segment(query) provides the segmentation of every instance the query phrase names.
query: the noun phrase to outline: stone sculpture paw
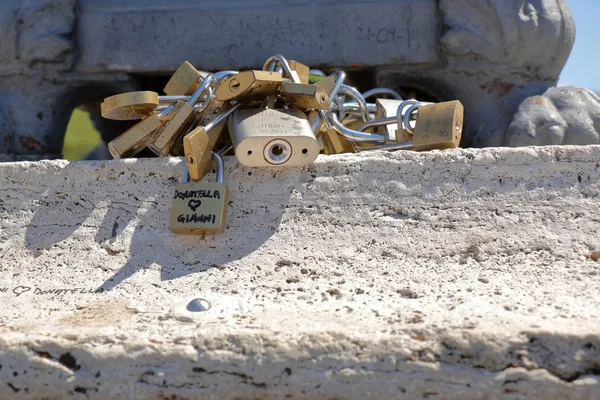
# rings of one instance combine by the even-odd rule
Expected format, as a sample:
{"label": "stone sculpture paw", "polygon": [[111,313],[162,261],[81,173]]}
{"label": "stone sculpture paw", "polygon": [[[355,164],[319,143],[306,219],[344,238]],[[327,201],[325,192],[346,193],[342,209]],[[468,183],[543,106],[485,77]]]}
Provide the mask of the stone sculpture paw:
{"label": "stone sculpture paw", "polygon": [[572,87],[549,88],[543,95],[529,97],[522,102],[508,128],[505,146],[550,145],[579,145],[600,144],[600,97],[587,89]]}

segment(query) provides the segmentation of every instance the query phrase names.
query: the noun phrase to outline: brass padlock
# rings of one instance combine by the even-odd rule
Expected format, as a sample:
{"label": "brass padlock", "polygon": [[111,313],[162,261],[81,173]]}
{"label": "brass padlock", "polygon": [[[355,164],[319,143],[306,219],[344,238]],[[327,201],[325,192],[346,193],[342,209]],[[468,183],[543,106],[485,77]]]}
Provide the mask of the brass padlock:
{"label": "brass padlock", "polygon": [[287,59],[280,54],[276,54],[276,55],[269,57],[265,62],[263,66],[263,71],[276,71],[282,74],[283,77],[288,79],[292,82],[297,83],[302,83],[297,71],[291,68],[289,63]]}
{"label": "brass padlock", "polygon": [[212,156],[217,162],[217,178],[216,183],[200,182],[188,182],[187,166],[183,183],[176,186],[175,193],[171,207],[170,230],[178,234],[192,234],[196,235],[221,234],[225,231],[226,218],[229,196],[229,188],[223,181],[224,167],[223,158],[213,151]]}
{"label": "brass padlock", "polygon": [[[195,107],[196,109],[201,108],[196,120],[192,125],[193,127],[198,126],[205,126],[210,123],[221,114],[226,112],[234,106],[229,102],[224,102],[218,101],[213,97],[207,104],[197,105]],[[213,149],[218,141],[222,137],[221,135],[226,129],[227,124],[222,123],[213,127],[208,134],[209,138],[209,148]],[[238,71],[230,71],[226,70],[215,73],[214,75],[216,83],[213,83],[213,87],[223,80],[233,75],[238,74]],[[183,141],[177,141],[170,154],[173,156],[184,156]],[[225,136],[229,139],[229,135],[222,135]]]}
{"label": "brass padlock", "polygon": [[339,135],[335,129],[331,128],[321,132],[321,137],[323,141],[324,147],[324,154],[328,155],[335,154],[350,153],[355,152],[351,142],[344,138]]}
{"label": "brass padlock", "polygon": [[145,118],[141,121],[116,138],[109,142],[108,147],[110,154],[116,159],[130,157],[136,154],[144,148],[156,135],[158,129],[172,117],[173,106],[169,106],[164,110],[159,113],[155,113]]}
{"label": "brass padlock", "polygon": [[309,79],[310,67],[306,65],[299,62],[293,60],[289,60],[288,62],[291,70],[296,72],[300,81],[300,83],[304,84],[308,84],[309,83]]}
{"label": "brass padlock", "polygon": [[214,75],[208,74],[186,103],[180,101],[176,103],[170,119],[163,127],[159,129],[155,138],[148,144],[148,148],[156,154],[160,156],[165,156],[169,154],[173,148],[180,140],[194,121],[196,116],[194,106],[204,92],[206,92],[207,103],[212,95],[212,90],[209,86],[214,79]]}
{"label": "brass padlock", "polygon": [[317,109],[328,109],[329,105],[329,96],[326,92],[325,89],[317,85],[292,83],[283,83],[279,89],[279,94],[283,101],[291,108],[306,111]]}
{"label": "brass padlock", "polygon": [[327,122],[323,123],[322,117],[318,111],[312,110],[307,115],[311,127],[316,136],[321,149],[322,153],[327,155],[353,152],[354,150],[351,142],[340,136],[334,128],[330,126]]}
{"label": "brass padlock", "polygon": [[156,92],[148,91],[139,91],[135,92],[123,93],[105,98],[101,105],[101,113],[104,118],[114,120],[129,120],[142,119],[151,115],[159,104],[159,97]]}
{"label": "brass padlock", "polygon": [[220,82],[216,88],[215,92],[215,96],[218,101],[228,101],[234,99],[243,102],[261,101],[266,97],[270,95],[275,94],[283,82],[283,78],[281,74],[276,72],[252,70],[243,71]]}
{"label": "brass padlock", "polygon": [[329,95],[330,95],[334,92],[336,85],[336,81],[331,77],[326,77],[322,79],[312,84],[312,85],[320,87]]}
{"label": "brass padlock", "polygon": [[318,142],[306,116],[303,112],[293,109],[243,109],[235,112],[229,120],[229,129],[235,152],[236,157],[241,164],[251,167],[280,166],[303,166],[311,164],[318,156],[320,149]]}
{"label": "brass padlock", "polygon": [[[461,101],[450,101],[448,102],[438,103],[419,107],[412,139],[415,150],[420,151],[425,151],[435,149],[443,149],[459,147],[463,127],[464,109]],[[410,127],[407,128],[410,133]]]}
{"label": "brass padlock", "polygon": [[163,90],[168,95],[189,95],[193,94],[200,84],[202,79],[202,75],[192,64],[187,61],[185,61],[175,72],[170,79]]}
{"label": "brass padlock", "polygon": [[[224,112],[207,124],[203,126],[198,126],[185,136],[183,140],[183,147],[188,171],[191,179],[197,181],[203,178],[209,172],[211,165],[211,152],[218,138],[218,134],[223,130],[221,127],[230,115],[234,113],[241,105],[240,102],[233,107],[229,108]],[[213,135],[215,131],[217,134]]]}

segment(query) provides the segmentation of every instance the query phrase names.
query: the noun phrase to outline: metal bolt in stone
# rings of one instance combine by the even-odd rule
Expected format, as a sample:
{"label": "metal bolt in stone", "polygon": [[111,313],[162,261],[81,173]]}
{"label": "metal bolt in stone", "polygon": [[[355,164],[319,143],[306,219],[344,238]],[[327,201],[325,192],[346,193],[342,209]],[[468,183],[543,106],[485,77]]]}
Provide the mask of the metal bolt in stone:
{"label": "metal bolt in stone", "polygon": [[203,312],[208,311],[211,307],[211,303],[208,301],[204,299],[200,298],[196,298],[196,299],[191,300],[186,307],[187,310],[191,312]]}

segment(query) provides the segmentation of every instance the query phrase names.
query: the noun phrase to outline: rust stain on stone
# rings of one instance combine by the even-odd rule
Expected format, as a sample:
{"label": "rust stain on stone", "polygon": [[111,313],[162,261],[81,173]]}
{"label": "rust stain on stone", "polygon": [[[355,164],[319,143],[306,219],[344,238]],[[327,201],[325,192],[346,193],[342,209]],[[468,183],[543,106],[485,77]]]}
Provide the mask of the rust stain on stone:
{"label": "rust stain on stone", "polygon": [[20,139],[21,144],[27,149],[30,150],[44,150],[44,145],[43,147],[42,143],[30,136],[21,136]]}
{"label": "rust stain on stone", "polygon": [[486,84],[481,84],[480,87],[482,89],[488,89],[488,93],[493,91],[497,92],[499,97],[502,97],[509,93],[515,86],[515,85],[511,83],[493,82],[494,83]]}

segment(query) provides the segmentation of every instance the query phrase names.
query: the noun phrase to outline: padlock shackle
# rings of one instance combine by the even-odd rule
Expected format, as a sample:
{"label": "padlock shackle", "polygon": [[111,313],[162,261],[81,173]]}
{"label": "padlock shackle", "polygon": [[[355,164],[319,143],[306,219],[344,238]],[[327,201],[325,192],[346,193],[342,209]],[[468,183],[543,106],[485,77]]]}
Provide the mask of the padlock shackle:
{"label": "padlock shackle", "polygon": [[336,71],[329,75],[329,78],[333,79],[335,83],[335,85],[333,89],[329,95],[330,96],[329,101],[329,105],[330,107],[333,103],[334,99],[337,98],[339,92],[346,78],[346,74],[345,72],[340,70],[341,71]]}
{"label": "padlock shackle", "polygon": [[323,123],[323,119],[320,113],[316,110],[311,110],[307,115],[307,117],[311,126],[311,128],[315,134],[315,135],[319,132],[321,127]]}
{"label": "padlock shackle", "polygon": [[[172,105],[167,106],[163,109],[159,113],[157,117],[160,119],[162,119],[168,115],[168,114],[174,110],[174,104],[170,104]],[[160,108],[160,105],[159,107],[156,108]]]}
{"label": "padlock shackle", "polygon": [[217,183],[223,183],[224,177],[224,162],[222,157],[217,152],[211,151],[211,156],[212,154],[213,159],[217,161]]}
{"label": "padlock shackle", "polygon": [[418,109],[422,107],[424,105],[420,103],[418,103],[409,107],[405,113],[404,112],[403,121],[403,125],[405,130],[412,135],[414,134],[413,129],[410,123],[411,119],[413,113],[418,113]]}
{"label": "padlock shackle", "polygon": [[404,129],[411,134],[413,134],[413,129],[411,123],[410,125],[412,114],[416,113],[420,107],[427,105],[436,104],[429,102],[423,102],[413,99],[409,99],[404,101],[398,106],[396,117],[399,130],[400,129]]}
{"label": "padlock shackle", "polygon": [[298,77],[291,68],[286,58],[279,54],[277,54],[272,56],[267,59],[263,66],[263,71],[274,71],[274,63],[279,62],[282,68],[285,75],[295,83],[301,83]]}
{"label": "padlock shackle", "polygon": [[240,108],[243,104],[241,102],[234,105],[234,106],[218,115],[215,119],[208,123],[205,127],[205,129],[207,132],[222,123],[230,117],[234,112]]}
{"label": "padlock shackle", "polygon": [[[217,183],[223,183],[224,177],[224,162],[220,154],[216,153],[218,152],[211,151],[211,155],[213,159],[217,162],[217,174],[216,179]],[[184,184],[189,182],[189,170],[186,163],[185,167],[184,172],[183,182]]]}
{"label": "padlock shackle", "polygon": [[[348,101],[350,102],[344,102],[343,105],[344,110],[345,114],[361,114],[362,110],[357,102],[353,101]],[[367,103],[367,111],[370,113],[376,113],[377,111],[377,105],[374,103]]]}
{"label": "padlock shackle", "polygon": [[350,129],[342,124],[339,120],[336,112],[330,112],[330,117],[333,128],[341,135],[350,141],[354,142],[369,143],[377,143],[385,141],[385,137],[381,135],[362,132]]}
{"label": "padlock shackle", "polygon": [[[153,110],[157,112],[162,112],[168,109],[170,106],[172,111],[172,107],[174,107],[172,103],[171,104],[167,103],[168,104],[162,104],[158,106]],[[204,109],[206,105],[202,104],[198,104],[194,105],[194,111],[200,111]],[[167,113],[170,112],[170,111],[167,111]]]}
{"label": "padlock shackle", "polygon": [[328,130],[333,129],[333,127],[328,117],[328,115],[329,111],[324,110],[320,109],[318,111],[322,121],[322,123],[324,123]]}
{"label": "padlock shackle", "polygon": [[385,94],[389,95],[393,97],[397,100],[403,100],[402,96],[396,91],[392,89],[388,88],[378,87],[379,88],[374,88],[362,93],[363,98],[366,99],[369,97],[377,95]]}
{"label": "padlock shackle", "polygon": [[402,150],[414,150],[414,145],[412,141],[406,141],[408,142],[396,143],[390,143],[379,145],[368,147],[362,147],[353,143],[353,147],[356,152],[365,152],[381,150],[391,151]]}
{"label": "padlock shackle", "polygon": [[221,71],[213,73],[215,80],[215,85],[219,83],[221,81],[227,79],[232,76],[239,74],[239,71],[233,70],[223,70],[225,71]]}
{"label": "padlock shackle", "polygon": [[338,113],[343,116],[345,112],[342,101],[340,97],[336,97],[334,103],[327,112],[332,127],[341,135],[350,141],[355,142],[378,143],[385,143],[386,137],[382,135],[362,132],[350,129],[341,123],[339,117]]}
{"label": "padlock shackle", "polygon": [[414,99],[408,99],[406,100],[405,100],[398,106],[396,116],[396,121],[398,125],[398,129],[406,129],[403,120],[404,116],[406,113],[406,108],[410,108],[411,106],[420,104],[420,102]]}
{"label": "padlock shackle", "polygon": [[385,117],[387,118],[383,118],[375,119],[365,122],[359,126],[356,130],[362,132],[370,128],[384,126],[397,123],[397,118],[395,117]]}
{"label": "padlock shackle", "polygon": [[183,95],[169,95],[165,96],[159,96],[158,98],[160,103],[173,103],[177,101],[188,101],[190,97],[191,96]]}
{"label": "padlock shackle", "polygon": [[367,122],[371,119],[369,114],[368,109],[367,103],[360,92],[355,88],[351,86],[343,84],[340,89],[339,92],[352,98],[356,101],[360,109],[360,114],[363,120],[363,122]]}
{"label": "padlock shackle", "polygon": [[201,96],[213,82],[215,78],[213,74],[210,73],[205,76],[200,85],[189,98],[188,103],[189,105],[193,106],[197,103]]}

